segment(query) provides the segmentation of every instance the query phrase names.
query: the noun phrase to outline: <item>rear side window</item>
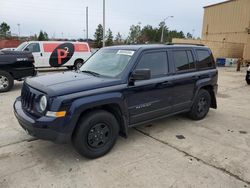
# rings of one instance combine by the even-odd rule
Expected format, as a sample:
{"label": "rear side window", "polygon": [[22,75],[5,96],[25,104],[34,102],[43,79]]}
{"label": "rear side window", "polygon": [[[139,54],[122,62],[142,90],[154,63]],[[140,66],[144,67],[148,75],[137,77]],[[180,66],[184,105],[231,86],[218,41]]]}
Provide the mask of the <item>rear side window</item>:
{"label": "rear side window", "polygon": [[195,64],[193,56],[192,51],[188,50],[179,50],[177,51],[173,51],[173,56],[176,69],[176,71],[186,71],[195,69]]}
{"label": "rear side window", "polygon": [[167,52],[150,52],[152,53],[147,53],[143,55],[138,64],[136,68],[137,69],[150,69],[152,77],[155,77],[167,74],[168,72],[168,65],[167,56]]}
{"label": "rear side window", "polygon": [[211,52],[210,52],[207,50],[196,50],[199,62],[197,63],[197,67],[200,69],[210,68],[214,67],[214,62]]}

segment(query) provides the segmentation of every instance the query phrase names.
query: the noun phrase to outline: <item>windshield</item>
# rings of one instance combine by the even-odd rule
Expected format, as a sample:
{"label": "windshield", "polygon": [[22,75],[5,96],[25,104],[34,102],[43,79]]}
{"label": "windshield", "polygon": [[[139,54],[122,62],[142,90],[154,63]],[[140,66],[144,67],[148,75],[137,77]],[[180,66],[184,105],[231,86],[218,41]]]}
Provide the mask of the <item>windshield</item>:
{"label": "windshield", "polygon": [[22,51],[23,49],[27,44],[27,42],[24,42],[20,44],[15,50],[16,51]]}
{"label": "windshield", "polygon": [[118,50],[104,49],[99,51],[90,58],[80,69],[83,72],[90,72],[95,73],[101,76],[114,77],[118,77],[124,70],[125,69],[134,53],[134,51],[128,50]]}

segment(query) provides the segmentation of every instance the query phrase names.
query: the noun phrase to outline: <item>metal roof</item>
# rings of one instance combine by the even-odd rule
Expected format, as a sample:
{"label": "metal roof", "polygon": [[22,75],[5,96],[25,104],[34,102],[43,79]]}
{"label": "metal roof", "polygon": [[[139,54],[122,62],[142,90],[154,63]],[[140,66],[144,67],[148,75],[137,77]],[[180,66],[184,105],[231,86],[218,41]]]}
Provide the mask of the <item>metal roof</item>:
{"label": "metal roof", "polygon": [[210,5],[206,6],[204,6],[204,8],[208,8],[219,5],[229,3],[233,1],[237,1],[235,0],[229,0],[222,2]]}

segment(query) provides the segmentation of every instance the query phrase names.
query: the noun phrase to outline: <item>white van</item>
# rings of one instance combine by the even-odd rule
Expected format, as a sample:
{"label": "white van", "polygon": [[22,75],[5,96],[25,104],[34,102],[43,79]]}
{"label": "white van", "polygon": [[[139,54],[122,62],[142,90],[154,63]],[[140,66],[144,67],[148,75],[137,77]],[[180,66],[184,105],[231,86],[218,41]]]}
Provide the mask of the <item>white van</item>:
{"label": "white van", "polygon": [[89,47],[88,43],[83,42],[53,41],[31,41],[29,42],[25,42],[19,45],[15,50],[18,51],[29,51],[33,54],[35,62],[34,66],[38,68],[53,67],[62,67],[62,66],[70,68],[76,67],[74,68],[79,69],[83,64],[91,55],[90,47]]}

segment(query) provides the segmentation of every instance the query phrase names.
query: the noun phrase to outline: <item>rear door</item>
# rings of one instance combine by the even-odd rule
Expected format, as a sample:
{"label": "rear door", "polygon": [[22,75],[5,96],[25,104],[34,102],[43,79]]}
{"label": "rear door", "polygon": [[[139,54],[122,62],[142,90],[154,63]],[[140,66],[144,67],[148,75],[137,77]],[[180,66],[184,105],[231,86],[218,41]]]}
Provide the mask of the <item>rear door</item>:
{"label": "rear door", "polygon": [[189,48],[191,49],[179,49],[173,50],[171,51],[171,55],[174,66],[174,70],[175,74],[173,77],[173,82],[172,80],[173,86],[173,92],[171,93],[173,101],[173,111],[176,112],[182,111],[187,109],[191,107],[192,101],[194,95],[195,89],[195,85],[197,80],[196,71],[196,62],[193,49]]}
{"label": "rear door", "polygon": [[143,53],[139,59],[138,63],[135,69],[150,69],[152,78],[150,80],[136,81],[133,86],[129,86],[128,91],[127,89],[126,99],[129,111],[130,121],[130,125],[132,125],[147,121],[170,113],[171,109],[171,102],[168,94],[170,93],[171,87],[168,82],[168,75],[169,71],[168,60],[168,55],[166,50],[162,50],[158,51],[148,51]]}

